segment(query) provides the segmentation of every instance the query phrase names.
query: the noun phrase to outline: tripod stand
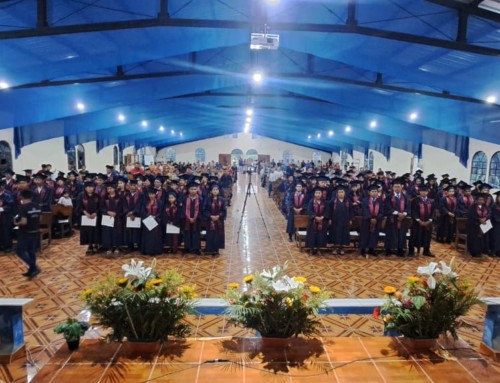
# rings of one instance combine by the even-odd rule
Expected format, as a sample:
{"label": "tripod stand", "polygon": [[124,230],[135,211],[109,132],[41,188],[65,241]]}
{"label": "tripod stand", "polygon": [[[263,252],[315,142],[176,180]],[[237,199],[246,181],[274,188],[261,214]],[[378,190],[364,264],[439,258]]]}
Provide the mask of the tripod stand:
{"label": "tripod stand", "polygon": [[251,181],[251,173],[250,175],[250,179],[247,187],[246,194],[242,210],[241,218],[240,219],[239,228],[237,234],[237,238],[236,243],[239,243],[239,239],[242,226],[243,219],[246,207],[247,199],[248,201],[248,196],[253,192],[260,214],[269,239],[270,239],[270,234],[263,215],[262,212],[261,208]]}

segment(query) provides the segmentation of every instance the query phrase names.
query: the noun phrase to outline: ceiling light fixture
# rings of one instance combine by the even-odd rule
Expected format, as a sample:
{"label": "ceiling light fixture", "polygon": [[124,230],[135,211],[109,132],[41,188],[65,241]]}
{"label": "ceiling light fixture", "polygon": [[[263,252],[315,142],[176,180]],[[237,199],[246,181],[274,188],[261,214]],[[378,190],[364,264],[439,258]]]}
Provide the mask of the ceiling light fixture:
{"label": "ceiling light fixture", "polygon": [[334,135],[334,131],[330,130],[328,133],[328,134],[330,137]]}
{"label": "ceiling light fixture", "polygon": [[125,120],[125,116],[123,114],[119,114],[118,116],[118,120],[121,122],[124,122]]}
{"label": "ceiling light fixture", "polygon": [[495,103],[497,99],[495,95],[491,95],[486,98],[486,102],[491,104]]}
{"label": "ceiling light fixture", "polygon": [[345,132],[351,132],[352,130],[351,126],[346,126],[345,128]]}
{"label": "ceiling light fixture", "polygon": [[144,119],[141,123],[142,128],[143,127],[147,127],[148,126],[148,122],[145,120]]}
{"label": "ceiling light fixture", "polygon": [[85,109],[85,104],[81,102],[77,102],[76,105],[76,109],[78,109],[80,111],[84,111]]}
{"label": "ceiling light fixture", "polygon": [[0,89],[7,89],[11,86],[6,82],[4,81],[0,81]]}
{"label": "ceiling light fixture", "polygon": [[160,131],[164,131],[165,130],[164,126],[160,126],[159,129]]}
{"label": "ceiling light fixture", "polygon": [[321,133],[318,133],[317,136],[318,139],[321,138]]}
{"label": "ceiling light fixture", "polygon": [[418,117],[418,113],[414,112],[412,112],[409,116],[410,120],[415,121]]}
{"label": "ceiling light fixture", "polygon": [[175,131],[173,128],[171,131],[172,136],[174,133],[175,135]]}
{"label": "ceiling light fixture", "polygon": [[246,115],[248,116],[252,116],[253,114],[253,110],[252,108],[248,108],[246,111]]}
{"label": "ceiling light fixture", "polygon": [[370,123],[370,127],[372,128],[376,128],[377,126],[377,122],[376,120],[372,120]]}
{"label": "ceiling light fixture", "polygon": [[261,83],[263,79],[263,74],[260,72],[255,72],[254,74],[253,72],[252,78],[255,83]]}
{"label": "ceiling light fixture", "polygon": [[311,135],[308,135],[307,138],[310,139],[311,139]]}

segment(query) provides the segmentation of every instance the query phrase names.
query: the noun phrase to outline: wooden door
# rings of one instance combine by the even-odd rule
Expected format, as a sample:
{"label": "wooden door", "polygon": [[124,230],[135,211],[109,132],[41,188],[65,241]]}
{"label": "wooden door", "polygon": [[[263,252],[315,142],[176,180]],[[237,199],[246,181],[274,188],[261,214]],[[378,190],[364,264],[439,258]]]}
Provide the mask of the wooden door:
{"label": "wooden door", "polygon": [[269,163],[270,161],[270,155],[263,155],[259,154],[258,157],[258,161],[260,162]]}
{"label": "wooden door", "polygon": [[226,165],[231,165],[231,154],[219,154],[219,163],[225,166]]}

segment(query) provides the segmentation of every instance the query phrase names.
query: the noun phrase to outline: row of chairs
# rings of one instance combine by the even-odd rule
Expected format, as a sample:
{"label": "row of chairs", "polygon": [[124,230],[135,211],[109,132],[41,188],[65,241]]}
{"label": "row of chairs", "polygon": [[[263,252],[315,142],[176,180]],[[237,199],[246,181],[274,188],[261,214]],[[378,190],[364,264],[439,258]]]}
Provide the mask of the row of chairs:
{"label": "row of chairs", "polygon": [[[295,234],[294,232],[295,241],[301,253],[305,247],[305,241],[307,234],[307,228],[309,220],[309,215],[296,215],[294,219]],[[465,256],[467,252],[467,218],[457,218],[456,233],[455,235],[454,246],[457,251],[462,250]],[[350,229],[350,236],[353,249],[358,249],[360,231],[362,220],[362,216],[355,216]],[[404,226],[407,230],[406,236],[409,238],[412,219],[407,216]],[[381,232],[380,235],[380,242],[385,237],[385,233]]]}

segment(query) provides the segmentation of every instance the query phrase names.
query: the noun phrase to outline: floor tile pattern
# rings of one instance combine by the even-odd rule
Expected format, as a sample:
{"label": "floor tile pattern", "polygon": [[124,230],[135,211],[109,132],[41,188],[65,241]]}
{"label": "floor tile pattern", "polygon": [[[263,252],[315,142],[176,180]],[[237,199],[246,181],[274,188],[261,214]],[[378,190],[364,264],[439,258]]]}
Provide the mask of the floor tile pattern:
{"label": "floor tile pattern", "polygon": [[[284,217],[253,176],[250,183],[249,176],[243,176],[235,186],[233,203],[229,210],[226,225],[226,248],[219,257],[187,255],[165,255],[157,258],[159,268],[176,268],[185,278],[186,282],[196,284],[199,297],[219,297],[224,293],[227,283],[240,280],[249,273],[289,261],[288,275],[303,275],[309,282],[331,291],[335,298],[358,297],[376,298],[382,296],[385,285],[403,286],[407,277],[414,274],[418,266],[429,262],[429,258],[419,257],[408,259],[380,256],[367,259],[353,251],[343,256],[326,254],[319,256],[311,256],[304,252],[299,252],[295,244],[288,241]],[[136,253],[110,257],[102,255],[86,256],[77,234],[69,238],[57,239],[38,257],[43,272],[30,282],[20,275],[26,269],[13,253],[0,256],[0,297],[32,297],[35,302],[25,310],[25,330],[27,349],[27,360],[19,360],[9,366],[0,366],[0,382],[29,382],[65,342],[60,335],[53,334],[53,327],[70,316],[78,315],[84,308],[79,295],[92,283],[108,273],[119,273],[123,264],[133,258],[148,261],[152,259]],[[459,274],[473,281],[482,296],[498,296],[500,291],[500,259],[485,257],[477,259],[461,255],[449,245],[433,244],[432,249],[438,260],[450,261],[453,256],[457,257]],[[368,315],[325,315],[320,317],[323,325],[322,335],[326,337],[367,337],[382,334],[382,323]],[[224,316],[189,316],[187,321],[193,326],[193,337],[253,336],[249,331],[228,324]],[[460,337],[477,349],[481,339],[485,308],[477,307],[465,319],[469,327],[460,330]],[[250,195],[246,193],[250,185]]]}

